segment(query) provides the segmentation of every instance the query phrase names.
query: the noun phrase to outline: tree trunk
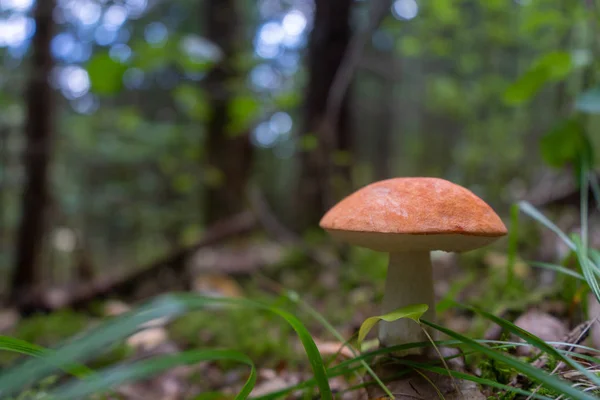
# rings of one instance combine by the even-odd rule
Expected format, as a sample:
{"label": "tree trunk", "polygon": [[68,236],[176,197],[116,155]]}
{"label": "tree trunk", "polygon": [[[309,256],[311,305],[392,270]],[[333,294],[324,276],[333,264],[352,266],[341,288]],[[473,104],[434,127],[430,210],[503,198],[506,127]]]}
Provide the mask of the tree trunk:
{"label": "tree trunk", "polygon": [[26,93],[27,112],[25,126],[26,145],[24,153],[24,161],[25,178],[21,209],[21,221],[18,230],[14,270],[11,285],[11,300],[19,307],[22,312],[27,313],[35,303],[35,293],[43,264],[42,255],[49,194],[49,169],[52,144],[53,118],[53,93],[49,83],[49,76],[53,67],[53,61],[50,51],[50,43],[53,36],[54,24],[52,17],[55,1],[51,0],[38,1],[35,11],[36,32],[32,42],[32,62],[29,82]]}
{"label": "tree trunk", "polygon": [[[391,177],[393,146],[395,144],[393,140],[394,134],[395,113],[398,112],[397,103],[395,96],[395,82],[385,78],[380,78],[379,108],[378,117],[379,118],[378,131],[373,133],[375,144],[375,152],[373,160],[374,170],[374,176],[376,180],[383,180]],[[395,55],[394,52],[388,52],[385,57],[393,72],[393,76],[397,76]]]}
{"label": "tree trunk", "polygon": [[7,245],[7,241],[9,237],[8,225],[6,215],[7,195],[9,188],[8,174],[10,170],[9,159],[9,145],[8,147],[9,140],[10,128],[2,126],[0,129],[0,254],[7,254],[4,252],[8,251]]}
{"label": "tree trunk", "polygon": [[239,134],[230,130],[229,112],[234,96],[232,85],[240,75],[235,59],[240,43],[240,19],[236,5],[236,0],[208,0],[205,12],[205,19],[207,26],[206,36],[221,49],[223,58],[208,74],[204,82],[210,109],[210,115],[207,126],[207,141],[205,145],[207,150],[207,188],[204,223],[210,224],[240,211],[244,208],[246,187],[252,160],[252,148],[247,131]]}
{"label": "tree trunk", "polygon": [[[332,194],[333,185],[342,186],[344,181],[349,181],[350,175],[349,160],[352,146],[348,123],[348,115],[349,95],[345,94],[339,112],[332,121],[326,121],[327,103],[332,84],[345,56],[351,38],[350,15],[352,0],[315,0],[316,7],[313,28],[310,36],[308,54],[308,79],[303,112],[303,125],[301,133],[300,166],[300,173],[296,198],[298,214],[296,223],[298,230],[317,224],[322,215],[332,204],[336,196]],[[311,141],[317,146],[309,146]]]}

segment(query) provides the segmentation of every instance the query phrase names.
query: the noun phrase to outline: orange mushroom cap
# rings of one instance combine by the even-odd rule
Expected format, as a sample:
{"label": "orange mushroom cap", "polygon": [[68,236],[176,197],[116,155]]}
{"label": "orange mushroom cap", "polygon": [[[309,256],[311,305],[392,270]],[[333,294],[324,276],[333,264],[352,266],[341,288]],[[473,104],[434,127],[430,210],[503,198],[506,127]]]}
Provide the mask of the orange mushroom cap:
{"label": "orange mushroom cap", "polygon": [[335,237],[355,245],[386,252],[401,251],[429,251],[433,250],[454,251],[467,251],[487,245],[507,233],[505,225],[489,205],[466,188],[439,178],[415,177],[417,178],[394,178],[373,183],[349,195],[327,212],[320,222],[320,226]]}

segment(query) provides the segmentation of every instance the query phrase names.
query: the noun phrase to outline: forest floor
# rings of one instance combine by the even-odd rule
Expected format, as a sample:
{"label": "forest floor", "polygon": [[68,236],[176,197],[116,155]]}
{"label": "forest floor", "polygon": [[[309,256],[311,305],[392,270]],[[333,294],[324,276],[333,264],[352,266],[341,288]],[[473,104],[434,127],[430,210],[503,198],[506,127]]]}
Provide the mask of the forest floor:
{"label": "forest floor", "polygon": [[[334,365],[353,356],[327,324],[346,340],[353,338],[364,320],[379,313],[387,260],[385,255],[357,248],[348,248],[345,259],[336,266],[323,265],[299,249],[275,244],[262,239],[209,248],[198,252],[189,265],[194,275],[192,286],[194,291],[205,295],[256,299],[284,308],[300,319],[308,329],[327,365]],[[468,337],[493,340],[510,338],[502,329],[468,310],[454,307],[455,302],[480,308],[510,321],[546,341],[563,341],[581,323],[600,312],[596,301],[589,301],[587,316],[582,305],[589,300],[582,287],[565,278],[535,269],[519,258],[512,259],[500,250],[505,244],[462,255],[432,252],[439,324]],[[215,308],[191,312],[171,321],[163,321],[133,336],[90,364],[95,369],[123,360],[136,360],[160,354],[172,354],[189,348],[238,350],[252,359],[257,367],[258,379],[251,396],[263,396],[300,383],[312,377],[308,359],[293,329],[282,319],[263,311]],[[234,397],[248,377],[248,369],[236,363],[218,361],[177,367],[150,379],[120,386],[116,392],[125,399],[202,399],[212,392],[213,398]],[[44,346],[50,347],[93,326],[106,317],[121,314],[135,306],[118,299],[97,301],[85,312],[66,309],[21,320],[9,309],[0,314],[0,329],[5,334]],[[506,373],[502,365],[477,356],[471,356],[460,361],[471,373],[510,385],[515,376]],[[333,377],[329,384],[340,399],[365,398],[360,379],[353,374]],[[530,347],[520,347],[507,352],[535,361],[535,355]],[[585,343],[600,349],[600,329],[594,328]],[[377,348],[376,335],[370,334],[362,346],[363,352]],[[16,360],[14,353],[1,353],[0,361],[5,367]],[[294,391],[291,396],[301,396],[303,391]],[[244,268],[235,268],[241,259]],[[255,261],[248,263],[248,257],[254,257]],[[510,263],[512,274],[506,273]]]}

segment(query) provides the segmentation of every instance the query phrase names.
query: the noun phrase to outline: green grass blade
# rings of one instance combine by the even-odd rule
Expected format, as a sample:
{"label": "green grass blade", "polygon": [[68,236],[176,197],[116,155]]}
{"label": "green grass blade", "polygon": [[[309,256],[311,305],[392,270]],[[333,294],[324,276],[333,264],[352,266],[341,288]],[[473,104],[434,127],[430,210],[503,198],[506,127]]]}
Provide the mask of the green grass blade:
{"label": "green grass blade", "polygon": [[598,301],[600,301],[600,285],[597,277],[600,272],[595,264],[591,262],[587,255],[586,247],[578,237],[574,235],[573,240],[576,246],[576,255],[586,281],[592,292]]}
{"label": "green grass blade", "polygon": [[575,250],[575,245],[562,230],[551,221],[532,205],[528,202],[522,201],[518,203],[521,210],[528,215],[555,233],[571,250]]}
{"label": "green grass blade", "polygon": [[[285,291],[286,297],[291,301],[300,305],[306,312],[320,323],[339,341],[344,344],[345,347],[349,349],[353,356],[357,358],[358,353],[329,322],[325,317],[307,303],[301,300],[301,297],[296,292],[290,291]],[[361,361],[361,365],[380,387],[390,399],[395,399],[395,396],[389,390],[377,375],[375,372],[365,361]]]}
{"label": "green grass blade", "polygon": [[37,345],[19,339],[6,336],[0,336],[0,350],[14,352],[26,355],[37,357],[42,357],[46,356],[49,350]]}
{"label": "green grass blade", "polygon": [[492,387],[514,393],[542,400],[553,400],[550,398],[542,395],[536,394],[526,390],[503,384],[498,382],[457,371],[450,370],[426,363],[417,362],[410,360],[399,359],[398,363],[425,370],[443,375],[450,375],[458,379],[470,381],[482,385]]}
{"label": "green grass blade", "polygon": [[542,262],[538,262],[532,261],[534,262],[529,262],[530,265],[535,267],[542,268],[565,274],[583,281],[586,281],[585,277],[577,272],[565,267],[560,265]]}
{"label": "green grass blade", "polygon": [[217,298],[201,296],[187,293],[160,296],[143,307],[104,323],[95,329],[60,348],[49,357],[50,364],[27,361],[1,374],[0,379],[1,395],[6,396],[19,390],[31,382],[35,382],[51,373],[58,366],[69,365],[76,361],[84,360],[97,355],[104,351],[113,344],[135,332],[141,324],[160,317],[174,317],[191,310],[204,309],[212,305],[218,304],[233,307],[242,307],[260,309],[276,314],[285,320],[296,332],[303,345],[314,374],[322,399],[331,400],[332,396],[323,362],[317,347],[305,326],[293,315],[282,309],[258,302],[244,299],[232,298]]}
{"label": "green grass blade", "polygon": [[0,374],[0,396],[7,396],[21,390],[22,388],[47,376],[58,368],[65,368],[74,363],[83,361],[102,352],[118,341],[132,334],[137,330],[139,325],[159,317],[175,315],[183,311],[181,305],[167,298],[160,298],[139,309],[104,323],[95,329],[79,337],[48,355],[45,363],[34,359],[28,360]]}
{"label": "green grass blade", "polygon": [[[360,368],[360,366],[355,366],[357,363],[372,359],[377,356],[383,355],[389,353],[394,353],[415,348],[432,346],[430,342],[415,342],[391,347],[378,349],[344,361],[328,369],[327,373],[330,378],[350,373]],[[294,385],[257,397],[253,400],[273,400],[281,398],[292,392],[309,388],[315,385],[314,379],[311,378]],[[483,340],[475,340],[479,343],[487,343],[492,344],[494,349],[503,349],[521,346],[527,346],[528,344],[520,342],[512,342],[481,339]],[[436,346],[455,346],[464,344],[459,340],[447,340],[443,341],[435,341]],[[369,382],[356,385],[344,391],[354,390],[375,384],[375,382]],[[463,352],[464,355],[477,352],[473,350]],[[444,357],[447,360],[458,356],[459,355]],[[560,342],[550,342],[557,345],[563,344]],[[531,394],[525,390],[523,394]],[[465,378],[461,376],[455,376],[458,378]],[[584,346],[580,346],[585,349],[589,349]],[[488,382],[489,386],[495,386]],[[483,383],[475,380],[471,379],[476,382]],[[598,350],[591,349],[593,352]],[[433,361],[437,363],[437,359]],[[447,371],[440,368],[440,370]],[[476,377],[473,378],[481,379]]]}
{"label": "green grass blade", "polygon": [[448,329],[423,319],[421,322],[455,339],[459,340],[465,345],[497,361],[499,361],[507,365],[531,378],[536,380],[548,387],[570,396],[574,399],[579,400],[592,400],[595,398],[569,385],[560,379],[540,369],[535,368],[530,365],[515,358],[494,350],[481,344],[474,340]]}
{"label": "green grass blade", "polygon": [[181,365],[190,365],[205,361],[220,361],[224,360],[235,361],[248,365],[251,369],[250,374],[240,392],[234,399],[244,400],[248,397],[256,382],[256,369],[252,361],[246,356],[240,352],[227,350],[193,350],[172,355],[164,356],[107,369],[99,372],[81,381],[67,383],[52,392],[50,396],[54,398],[67,400],[74,399],[81,399],[92,394],[98,394],[122,384],[147,378]]}
{"label": "green grass blade", "polygon": [[561,360],[573,368],[579,371],[597,385],[600,385],[600,378],[586,369],[585,367],[575,361],[571,358],[560,352],[554,347],[550,345],[543,340],[527,331],[519,327],[511,322],[496,316],[483,310],[472,307],[466,307],[469,309],[481,315],[517,336],[537,348],[557,359]]}
{"label": "green grass blade", "polygon": [[[41,362],[49,362],[48,357],[52,354],[52,350],[43,347],[20,339],[0,335],[0,351],[7,351],[39,358]],[[56,365],[56,367],[61,369],[66,373],[81,378],[93,373],[93,370],[83,365],[72,365],[64,367]]]}
{"label": "green grass blade", "polygon": [[600,252],[597,250],[593,249],[589,249],[590,257],[593,261],[597,268],[600,264]]}
{"label": "green grass blade", "polygon": [[600,301],[600,286],[597,275],[599,271],[590,261],[588,257],[588,191],[589,185],[587,160],[584,156],[581,161],[580,180],[580,213],[581,237],[580,241],[576,236],[574,239],[577,257],[586,280],[597,300]]}
{"label": "green grass blade", "polygon": [[[431,346],[431,342],[416,342],[391,347],[378,349],[367,353],[364,353],[354,358],[346,360],[333,367],[327,369],[327,376],[331,378],[352,372],[361,366],[353,367],[354,364],[360,363],[371,360],[377,356],[400,351]],[[253,400],[273,400],[286,395],[294,391],[313,387],[316,383],[313,377],[297,384],[259,397],[253,398]],[[442,345],[459,344],[459,341],[440,341],[435,344]]]}
{"label": "green grass blade", "polygon": [[170,295],[175,297],[188,307],[195,308],[201,308],[213,304],[220,304],[261,309],[272,312],[285,320],[296,332],[303,346],[306,353],[314,375],[322,399],[327,400],[332,400],[333,396],[329,384],[324,364],[319,351],[307,328],[293,315],[285,310],[255,301],[235,298],[216,298],[186,294]]}

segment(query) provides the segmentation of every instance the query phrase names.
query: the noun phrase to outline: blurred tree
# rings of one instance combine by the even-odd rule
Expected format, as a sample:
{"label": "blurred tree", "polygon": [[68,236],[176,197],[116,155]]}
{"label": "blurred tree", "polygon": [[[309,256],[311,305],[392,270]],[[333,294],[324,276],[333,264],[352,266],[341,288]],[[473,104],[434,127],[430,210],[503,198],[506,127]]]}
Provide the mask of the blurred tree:
{"label": "blurred tree", "polygon": [[25,180],[21,203],[22,215],[18,233],[11,289],[11,300],[26,314],[35,303],[34,292],[39,281],[43,264],[42,252],[49,194],[49,173],[53,128],[53,92],[49,83],[50,74],[53,68],[53,60],[50,49],[54,28],[53,13],[55,0],[38,1],[34,13],[36,30],[32,43],[32,57],[29,81],[26,93],[27,111],[25,125],[26,146],[24,152],[24,166]]}
{"label": "blurred tree", "polygon": [[7,208],[6,193],[8,193],[8,172],[9,166],[8,153],[9,155],[8,143],[9,129],[2,125],[0,128],[0,254],[9,249],[3,247],[6,246],[8,231],[8,225],[6,216],[7,214]]}
{"label": "blurred tree", "polygon": [[[394,126],[394,116],[397,106],[395,96],[395,81],[386,79],[379,77],[378,82],[380,86],[379,92],[378,111],[379,115],[377,119],[376,131],[372,132],[375,150],[374,163],[374,179],[379,180],[386,179],[391,177],[391,165],[393,144]],[[386,52],[382,52],[381,57],[393,72],[393,76],[397,76],[397,63],[395,55],[391,50]]]}
{"label": "blurred tree", "polygon": [[241,40],[240,29],[241,20],[235,0],[208,0],[205,14],[207,30],[206,34],[208,39],[220,47],[221,57],[216,66],[210,70],[203,82],[207,95],[209,112],[206,148],[207,161],[206,182],[208,186],[204,210],[205,214],[204,222],[210,224],[244,208],[246,183],[251,169],[252,148],[247,131],[239,132],[232,131],[230,120],[234,105],[236,81],[241,77],[237,57],[239,53]]}
{"label": "blurred tree", "polygon": [[351,147],[351,136],[348,118],[349,94],[345,87],[342,102],[337,113],[332,116],[328,115],[328,101],[336,75],[342,64],[351,39],[350,17],[352,0],[316,0],[313,27],[309,40],[307,65],[308,77],[303,113],[303,124],[301,132],[300,169],[297,197],[299,214],[297,224],[300,229],[316,225],[323,214],[335,200],[332,190],[336,178],[348,182],[350,178],[349,158]]}

